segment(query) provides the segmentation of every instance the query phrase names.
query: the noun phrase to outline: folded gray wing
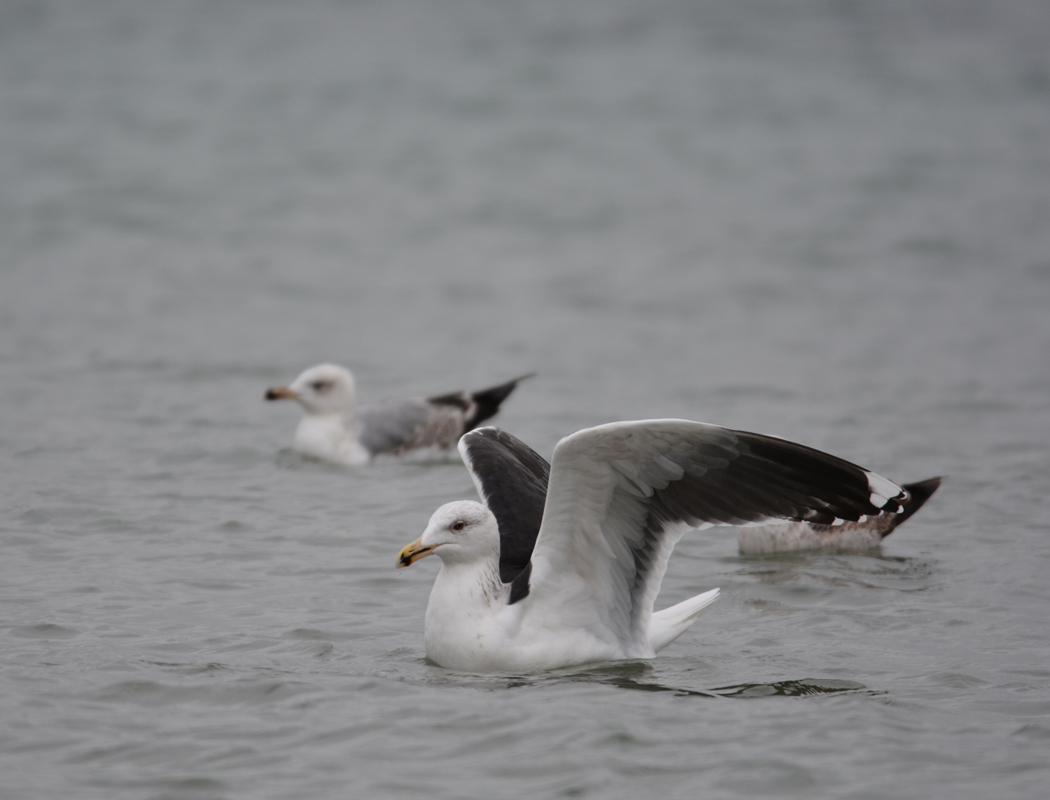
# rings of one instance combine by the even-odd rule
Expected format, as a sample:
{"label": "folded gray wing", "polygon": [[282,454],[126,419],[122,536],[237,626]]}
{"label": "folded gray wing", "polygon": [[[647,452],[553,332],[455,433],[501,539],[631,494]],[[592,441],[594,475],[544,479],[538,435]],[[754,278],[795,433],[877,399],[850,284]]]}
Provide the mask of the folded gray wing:
{"label": "folded gray wing", "polygon": [[[519,439],[496,427],[474,429],[460,439],[459,450],[483,501],[497,519],[500,535],[500,575],[504,583],[511,583],[528,567],[542,518],[550,467],[546,461]],[[512,600],[520,599],[516,593]]]}
{"label": "folded gray wing", "polygon": [[357,416],[359,428],[358,434],[360,442],[372,454],[399,454],[415,448],[434,446],[451,447],[456,441],[462,429],[462,411],[451,406],[437,407],[422,399],[406,399],[386,401],[360,407]]}
{"label": "folded gray wing", "polygon": [[627,656],[651,656],[648,634],[653,605],[673,546],[687,529],[726,525],[752,525],[774,520],[801,520],[832,525],[898,509],[906,493],[894,483],[831,455],[780,439],[680,419],[614,423],[580,431],[560,441],[554,452],[543,520],[532,558],[530,606],[549,608],[553,619],[556,608],[576,608],[576,624],[588,627],[594,634],[618,643]]}

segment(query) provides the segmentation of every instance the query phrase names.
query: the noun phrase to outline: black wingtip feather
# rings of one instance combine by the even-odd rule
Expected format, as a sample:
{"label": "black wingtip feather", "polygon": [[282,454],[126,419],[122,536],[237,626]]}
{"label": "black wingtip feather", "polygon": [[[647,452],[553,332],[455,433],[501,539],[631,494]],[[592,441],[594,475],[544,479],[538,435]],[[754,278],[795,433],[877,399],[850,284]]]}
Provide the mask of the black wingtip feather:
{"label": "black wingtip feather", "polygon": [[475,406],[473,414],[464,421],[464,430],[469,431],[475,428],[483,422],[494,416],[498,411],[502,402],[513,392],[519,382],[535,375],[535,373],[528,373],[503,384],[479,391],[470,394]]}
{"label": "black wingtip feather", "polygon": [[898,526],[919,510],[941,485],[942,477],[938,476],[923,481],[910,484],[903,484],[902,488],[908,492],[909,497],[903,504],[902,510],[894,518],[889,528],[882,534],[882,538],[886,537]]}

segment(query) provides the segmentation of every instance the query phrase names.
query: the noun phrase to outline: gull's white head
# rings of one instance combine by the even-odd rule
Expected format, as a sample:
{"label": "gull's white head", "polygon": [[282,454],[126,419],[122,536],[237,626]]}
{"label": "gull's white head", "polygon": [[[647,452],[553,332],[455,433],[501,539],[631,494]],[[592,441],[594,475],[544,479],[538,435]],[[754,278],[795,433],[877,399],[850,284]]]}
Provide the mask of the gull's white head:
{"label": "gull's white head", "polygon": [[398,556],[396,567],[405,567],[424,557],[436,553],[446,564],[474,562],[486,558],[499,558],[499,533],[496,518],[486,506],[473,501],[455,501],[444,505],[435,511],[421,537],[401,550]]}
{"label": "gull's white head", "polygon": [[310,368],[301,373],[290,386],[269,388],[264,397],[269,400],[292,399],[298,401],[309,414],[323,415],[341,413],[352,413],[355,403],[355,390],[353,378],[349,370],[335,364],[322,364]]}

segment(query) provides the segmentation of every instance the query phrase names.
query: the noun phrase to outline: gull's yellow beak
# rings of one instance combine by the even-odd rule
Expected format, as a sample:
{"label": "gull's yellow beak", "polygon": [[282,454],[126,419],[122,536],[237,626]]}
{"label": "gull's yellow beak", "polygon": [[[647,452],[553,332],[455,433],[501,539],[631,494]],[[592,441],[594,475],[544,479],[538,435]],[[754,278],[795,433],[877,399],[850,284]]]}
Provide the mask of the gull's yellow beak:
{"label": "gull's yellow beak", "polygon": [[421,542],[422,536],[419,539],[401,549],[398,555],[395,568],[400,568],[409,566],[418,560],[432,554],[436,548],[431,546],[423,546]]}
{"label": "gull's yellow beak", "polygon": [[283,386],[281,387],[273,387],[266,390],[264,397],[265,399],[271,401],[285,399],[290,399],[294,400],[299,398],[299,394],[289,387]]}

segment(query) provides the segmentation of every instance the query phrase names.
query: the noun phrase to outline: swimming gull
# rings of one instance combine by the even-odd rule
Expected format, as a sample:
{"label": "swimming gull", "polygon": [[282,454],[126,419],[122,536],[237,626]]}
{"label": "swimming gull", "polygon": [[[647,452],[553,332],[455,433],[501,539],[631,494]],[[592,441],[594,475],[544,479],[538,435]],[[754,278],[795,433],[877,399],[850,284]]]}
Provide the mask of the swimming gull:
{"label": "swimming gull", "polygon": [[533,375],[524,375],[500,385],[475,392],[456,392],[433,397],[382,401],[357,407],[354,380],[349,370],[335,364],[321,364],[305,370],[290,385],[269,388],[264,398],[271,401],[287,399],[298,401],[305,411],[295,434],[294,449],[305,455],[345,465],[363,464],[377,457],[410,455],[416,458],[428,458],[447,454],[462,435],[496,414],[500,406],[520,381]]}
{"label": "swimming gull", "polygon": [[778,438],[683,420],[617,422],[583,430],[562,439],[555,448],[551,465],[510,434],[493,427],[477,429],[460,439],[459,449],[484,503],[457,500],[436,510],[421,538],[399,551],[398,568],[435,553],[443,560],[426,610],[424,639],[428,658],[446,668],[480,672],[547,669],[605,660],[649,658],[680,636],[718,596],[717,588],[655,613],[653,607],[671,551],[686,529],[726,525],[769,527],[770,523],[806,526],[817,535],[836,529],[871,528],[884,535],[915,511],[936,489],[940,479],[924,481],[915,492],[831,455]]}

